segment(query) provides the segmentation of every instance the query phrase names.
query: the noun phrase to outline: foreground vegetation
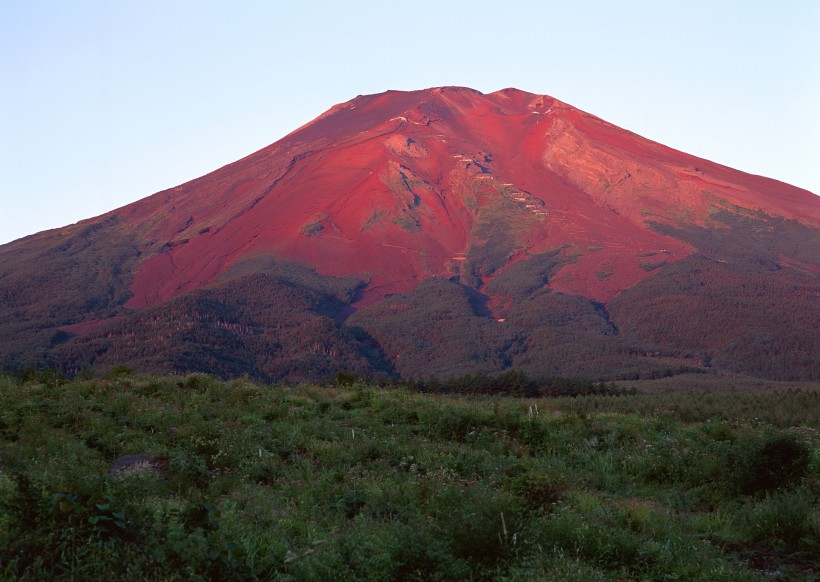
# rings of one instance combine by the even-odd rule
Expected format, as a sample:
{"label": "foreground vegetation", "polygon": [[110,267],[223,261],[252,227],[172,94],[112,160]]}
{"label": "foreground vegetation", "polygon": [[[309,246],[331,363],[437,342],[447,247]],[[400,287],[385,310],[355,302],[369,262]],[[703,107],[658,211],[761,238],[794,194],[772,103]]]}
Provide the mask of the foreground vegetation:
{"label": "foreground vegetation", "polygon": [[[430,394],[399,388],[375,388],[340,375],[340,385],[284,387],[237,380],[225,383],[203,375],[155,377],[119,371],[102,378],[62,382],[54,377],[0,378],[0,578],[133,579],[352,579],[763,580],[814,580],[820,548],[820,426],[820,394],[815,390],[633,393],[615,390],[590,391],[584,396],[525,398]],[[145,454],[151,459],[113,473],[112,462],[126,454]]]}

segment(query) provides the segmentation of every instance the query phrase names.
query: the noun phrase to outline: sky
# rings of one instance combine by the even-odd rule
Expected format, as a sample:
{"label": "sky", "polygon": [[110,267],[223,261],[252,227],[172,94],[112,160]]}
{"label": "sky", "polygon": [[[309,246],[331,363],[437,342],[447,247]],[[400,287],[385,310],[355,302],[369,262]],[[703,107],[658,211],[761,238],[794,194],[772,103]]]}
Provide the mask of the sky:
{"label": "sky", "polygon": [[467,86],[488,93],[508,86],[554,97],[663,144],[744,171],[773,178],[820,193],[820,2],[801,0],[758,0],[482,1],[273,1],[143,0],[139,2],[0,0],[0,245],[32,233],[93,217],[202,175],[274,142],[333,106],[362,94],[450,85]]}

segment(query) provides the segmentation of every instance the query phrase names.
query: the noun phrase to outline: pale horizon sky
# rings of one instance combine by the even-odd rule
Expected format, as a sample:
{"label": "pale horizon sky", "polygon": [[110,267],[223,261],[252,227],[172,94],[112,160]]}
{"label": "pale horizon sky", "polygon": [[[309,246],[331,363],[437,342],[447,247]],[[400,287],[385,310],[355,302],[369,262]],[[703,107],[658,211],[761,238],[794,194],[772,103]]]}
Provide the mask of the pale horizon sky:
{"label": "pale horizon sky", "polygon": [[767,176],[820,194],[820,1],[599,1],[417,2],[398,5],[381,1],[275,3],[151,0],[135,3],[82,0],[77,2],[0,0],[0,244],[34,233],[93,217],[202,175],[272,143],[334,105],[362,94],[450,85],[468,86],[488,93],[508,86],[550,95],[667,146],[747,172]]}

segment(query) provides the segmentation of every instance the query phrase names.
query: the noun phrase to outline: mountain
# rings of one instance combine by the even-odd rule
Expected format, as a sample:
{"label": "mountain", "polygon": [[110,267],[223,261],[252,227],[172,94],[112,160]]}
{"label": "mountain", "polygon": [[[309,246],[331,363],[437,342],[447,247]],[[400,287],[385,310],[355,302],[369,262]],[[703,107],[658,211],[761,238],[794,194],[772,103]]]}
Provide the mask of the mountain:
{"label": "mountain", "polygon": [[776,379],[820,380],[820,198],[807,191],[679,152],[624,130],[551,97],[510,89],[484,94],[464,87],[365,95],[336,106],[274,144],[200,178],[92,219],[0,245],[0,361],[10,367],[47,364],[70,372],[124,363],[159,371],[204,371],[227,377],[243,373],[272,380],[316,379],[343,369],[358,374],[422,377],[517,369],[538,377],[560,375],[597,379],[651,377],[685,371],[716,369]]}

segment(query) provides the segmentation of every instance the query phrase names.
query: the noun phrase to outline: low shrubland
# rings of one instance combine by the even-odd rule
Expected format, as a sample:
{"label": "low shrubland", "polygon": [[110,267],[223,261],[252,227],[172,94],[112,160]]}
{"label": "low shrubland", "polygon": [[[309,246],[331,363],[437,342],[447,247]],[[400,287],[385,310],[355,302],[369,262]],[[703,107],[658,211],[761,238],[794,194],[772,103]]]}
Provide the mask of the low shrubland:
{"label": "low shrubland", "polygon": [[[820,446],[817,390],[646,393],[612,388],[588,391],[586,395],[524,398],[481,395],[424,393],[400,387],[374,387],[342,374],[335,385],[270,386],[243,379],[225,382],[203,375],[152,377],[121,368],[101,377],[66,381],[45,374],[0,378],[0,579],[356,579],[763,580],[814,579],[820,547]],[[126,455],[142,455],[143,461],[117,472],[114,462]]]}

